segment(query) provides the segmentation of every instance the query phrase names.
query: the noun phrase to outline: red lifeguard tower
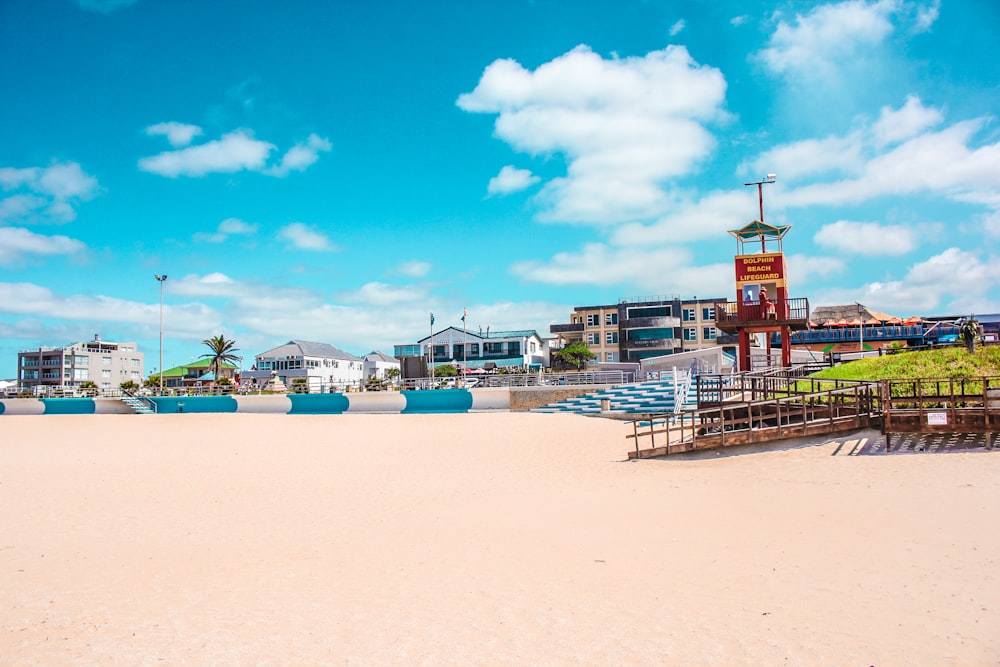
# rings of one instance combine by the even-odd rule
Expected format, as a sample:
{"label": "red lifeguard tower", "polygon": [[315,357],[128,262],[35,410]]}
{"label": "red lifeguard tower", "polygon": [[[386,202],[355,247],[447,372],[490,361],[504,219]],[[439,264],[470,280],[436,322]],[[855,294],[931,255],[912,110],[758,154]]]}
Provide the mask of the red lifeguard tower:
{"label": "red lifeguard tower", "polygon": [[740,371],[751,370],[751,337],[760,333],[765,334],[765,347],[769,364],[771,357],[771,333],[781,333],[781,365],[788,368],[791,364],[791,330],[805,330],[808,326],[809,308],[807,299],[801,298],[795,299],[789,298],[786,263],[782,248],[782,241],[792,225],[776,226],[755,219],[742,228],[728,232],[737,239],[737,252],[735,259],[736,301],[717,305],[717,328],[724,332],[738,335],[739,356],[738,361]]}

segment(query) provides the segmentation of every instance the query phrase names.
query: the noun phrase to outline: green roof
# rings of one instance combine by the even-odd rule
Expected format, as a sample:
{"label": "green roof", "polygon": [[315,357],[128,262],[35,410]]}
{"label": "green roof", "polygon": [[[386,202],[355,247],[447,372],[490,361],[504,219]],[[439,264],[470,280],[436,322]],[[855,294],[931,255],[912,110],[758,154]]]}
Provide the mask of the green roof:
{"label": "green roof", "polygon": [[[189,375],[189,369],[207,369],[211,362],[211,359],[201,359],[187,364],[164,370],[162,374],[164,378],[171,377],[185,377]],[[223,368],[234,370],[238,367],[229,363],[222,363]],[[159,377],[160,373],[153,372],[151,376]]]}
{"label": "green roof", "polygon": [[738,230],[729,230],[730,234],[740,240],[747,241],[761,238],[768,239],[781,239],[791,227],[791,225],[775,226],[758,220],[754,220]]}

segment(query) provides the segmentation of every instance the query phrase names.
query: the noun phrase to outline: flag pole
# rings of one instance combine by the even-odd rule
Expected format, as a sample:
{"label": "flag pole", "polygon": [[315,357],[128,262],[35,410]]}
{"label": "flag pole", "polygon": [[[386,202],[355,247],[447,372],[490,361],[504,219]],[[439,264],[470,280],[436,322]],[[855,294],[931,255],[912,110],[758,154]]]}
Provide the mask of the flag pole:
{"label": "flag pole", "polygon": [[430,368],[431,388],[433,388],[435,375],[434,362],[434,344],[433,333],[434,317],[433,313],[430,313],[430,334],[429,357]]}
{"label": "flag pole", "polygon": [[467,363],[467,324],[466,320],[467,316],[467,309],[463,309],[463,314],[462,318],[463,324],[463,379],[462,384],[464,388],[468,372]]}

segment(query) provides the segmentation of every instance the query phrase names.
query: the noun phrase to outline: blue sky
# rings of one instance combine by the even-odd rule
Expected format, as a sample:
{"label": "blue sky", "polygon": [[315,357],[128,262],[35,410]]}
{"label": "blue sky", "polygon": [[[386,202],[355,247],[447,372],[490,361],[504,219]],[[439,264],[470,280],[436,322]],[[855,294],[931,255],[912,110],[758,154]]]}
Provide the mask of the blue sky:
{"label": "blue sky", "polygon": [[218,334],[233,338],[247,358],[292,338],[330,343],[356,354],[416,340],[428,333],[428,314],[457,327],[466,307],[470,329],[538,328],[567,320],[572,307],[639,295],[732,296],[734,241],[726,232],[757,217],[756,191],[742,184],[776,172],[778,181],[764,190],[767,222],[794,225],[785,240],[793,297],[808,297],[812,306],[855,302],[898,315],[1000,312],[1000,50],[1000,4],[983,1],[631,1],[377,2],[134,0],[4,0],[0,8],[0,352],[0,377],[14,377],[17,349],[90,339],[137,340],[152,371],[158,352],[159,293],[154,274],[164,274],[164,365],[185,363],[205,352],[200,341]]}

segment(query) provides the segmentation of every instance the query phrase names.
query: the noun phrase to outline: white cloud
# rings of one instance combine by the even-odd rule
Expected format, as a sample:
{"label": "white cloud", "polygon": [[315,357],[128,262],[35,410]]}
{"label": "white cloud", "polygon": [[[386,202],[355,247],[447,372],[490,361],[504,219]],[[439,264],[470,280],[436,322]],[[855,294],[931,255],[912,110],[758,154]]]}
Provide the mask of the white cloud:
{"label": "white cloud", "polygon": [[669,214],[649,225],[637,223],[623,225],[616,229],[611,239],[616,245],[629,246],[645,246],[650,244],[681,243],[698,240],[723,238],[728,230],[740,228],[757,216],[756,192],[746,189],[710,192],[698,198],[681,195],[671,203]]}
{"label": "white cloud", "polygon": [[940,4],[940,0],[933,0],[927,7],[918,7],[914,30],[915,33],[919,33],[928,32],[939,16]]}
{"label": "white cloud", "polygon": [[269,174],[277,176],[284,176],[293,171],[303,171],[313,164],[318,160],[320,152],[327,152],[331,150],[332,146],[328,140],[311,133],[306,142],[295,145],[285,153],[280,164],[267,170]]}
{"label": "white cloud", "polygon": [[826,278],[843,272],[847,266],[842,259],[838,258],[798,254],[786,255],[787,268],[791,287],[793,293],[799,286],[809,284],[815,278]]}
{"label": "white cloud", "polygon": [[219,224],[216,231],[212,233],[205,233],[199,232],[194,235],[194,239],[199,242],[221,243],[227,240],[231,236],[247,236],[255,234],[259,227],[259,225],[243,221],[237,218],[227,218]]}
{"label": "white cloud", "polygon": [[[316,162],[320,153],[331,150],[330,141],[315,134],[309,135],[305,142],[298,143],[286,152],[278,164],[267,166],[272,152],[277,148],[274,144],[254,138],[249,130],[240,129],[224,135],[219,139],[140,159],[138,165],[141,170],[169,177],[188,176],[198,177],[211,173],[232,173],[245,170],[254,171],[281,178],[293,171],[303,171]],[[180,141],[185,138],[182,133],[190,130],[164,126],[195,127],[169,123],[161,123],[147,128],[147,133],[154,134],[150,129],[161,128],[163,133]]]}
{"label": "white cloud", "polygon": [[669,34],[671,37],[675,36],[684,30],[686,26],[686,23],[684,19],[680,19],[671,26],[669,30]]}
{"label": "white cloud", "polygon": [[531,170],[523,169],[518,169],[511,165],[505,165],[498,174],[498,175],[490,179],[487,190],[489,195],[504,195],[523,190],[540,181],[539,177],[532,174]]}
{"label": "white cloud", "polygon": [[404,263],[398,266],[395,270],[399,274],[415,278],[420,278],[426,276],[430,271],[432,267],[431,263],[422,261],[412,260]]}
{"label": "white cloud", "polygon": [[487,67],[473,92],[460,95],[456,104],[465,111],[498,114],[494,133],[517,150],[535,155],[562,153],[569,163],[566,176],[547,183],[536,200],[544,207],[541,219],[567,222],[610,223],[649,218],[664,212],[667,202],[659,186],[666,179],[688,174],[709,155],[716,142],[703,124],[727,117],[722,109],[726,85],[719,70],[696,64],[684,47],[674,46],[639,57],[605,60],[583,45],[529,72],[513,60],[498,60]]}
{"label": "white cloud", "polygon": [[847,303],[858,301],[871,308],[898,315],[925,314],[937,312],[966,313],[995,311],[1000,304],[989,300],[989,294],[1000,285],[1000,261],[994,256],[984,259],[971,252],[952,247],[911,267],[903,279],[873,282],[856,289],[831,289],[817,295],[815,303]]}
{"label": "white cloud", "polygon": [[298,249],[320,251],[330,251],[338,249],[332,243],[327,236],[315,230],[300,222],[296,222],[283,227],[278,234],[278,238],[288,242],[290,246]]}
{"label": "white cloud", "polygon": [[836,62],[855,57],[860,47],[880,44],[894,29],[889,19],[898,9],[900,0],[880,0],[874,3],[863,0],[849,0],[841,3],[820,5],[805,15],[796,15],[794,25],[781,20],[766,47],[755,56],[771,71],[780,74],[792,72],[810,73],[814,78],[828,75]]}
{"label": "white cloud", "polygon": [[909,95],[906,100],[904,106],[897,111],[887,107],[882,107],[879,119],[872,127],[876,144],[882,146],[896,143],[910,139],[930,128],[940,124],[945,116],[938,109],[925,107],[917,96]]}
{"label": "white cloud", "polygon": [[763,153],[752,161],[751,166],[741,165],[740,172],[746,174],[762,175],[768,173],[778,173],[783,181],[796,182],[807,177],[837,172],[854,174],[865,164],[865,159],[861,134],[856,132],[843,137],[832,136],[821,139],[808,139],[777,146]]}
{"label": "white cloud", "polygon": [[[67,321],[93,322],[98,318],[102,322],[128,323],[157,328],[159,320],[159,302],[148,304],[104,296],[64,295],[55,293],[49,288],[29,283],[0,283],[0,313],[51,318]],[[164,305],[164,320],[165,332],[172,336],[204,337],[204,332],[216,330],[220,327],[220,319],[217,313],[203,304],[191,303],[180,305]]]}
{"label": "white cloud", "polygon": [[167,137],[169,143],[175,148],[186,146],[191,143],[194,137],[204,134],[202,130],[199,126],[170,121],[172,122],[163,122],[152,125],[146,128],[146,134],[150,136],[163,135]]}
{"label": "white cloud", "polygon": [[957,200],[994,206],[1000,205],[1000,142],[969,148],[974,136],[984,124],[984,118],[957,123],[938,132],[929,132],[916,137],[887,152],[870,159],[855,177],[835,182],[818,183],[786,191],[781,199],[785,206],[805,206],[815,204],[846,204],[862,202],[878,196],[920,193],[942,195]]}
{"label": "white cloud", "polygon": [[37,234],[26,229],[14,227],[0,227],[0,265],[9,266],[19,263],[31,256],[73,255],[82,252],[87,248],[81,241],[60,235],[48,236]]}
{"label": "white cloud", "polygon": [[31,221],[36,219],[54,222],[68,222],[76,217],[75,206],[96,196],[100,190],[97,179],[86,173],[78,163],[70,162],[63,163],[55,162],[48,167],[12,168],[8,167],[0,168],[0,187],[5,191],[16,191],[13,195],[0,199],[0,221],[9,220]]}
{"label": "white cloud", "polygon": [[368,282],[359,289],[342,293],[339,298],[345,302],[367,304],[377,306],[405,303],[411,303],[419,301],[427,302],[427,292],[423,289],[411,286],[399,286],[378,282]]}
{"label": "white cloud", "polygon": [[599,243],[589,243],[578,253],[566,252],[557,253],[548,262],[532,261],[517,262],[510,267],[510,272],[526,280],[553,285],[622,285],[644,290],[661,290],[668,275],[671,291],[695,294],[724,294],[731,291],[733,267],[729,265],[692,266],[690,253],[685,249],[677,247],[615,248]]}
{"label": "white cloud", "polygon": [[857,222],[843,220],[822,226],[814,237],[814,241],[821,246],[838,250],[846,253],[867,256],[896,256],[905,254],[917,248],[916,234],[912,229],[901,225],[882,225],[870,222]]}
{"label": "white cloud", "polygon": [[155,156],[139,159],[139,166],[142,170],[168,177],[187,176],[202,176],[209,173],[231,173],[243,170],[262,170],[271,151],[276,148],[273,144],[255,139],[242,129],[225,135],[220,139],[174,151],[166,151]]}
{"label": "white cloud", "polygon": [[730,19],[730,24],[735,27],[743,26],[750,18],[746,15],[740,15]]}

